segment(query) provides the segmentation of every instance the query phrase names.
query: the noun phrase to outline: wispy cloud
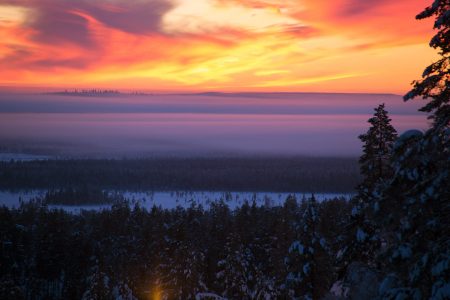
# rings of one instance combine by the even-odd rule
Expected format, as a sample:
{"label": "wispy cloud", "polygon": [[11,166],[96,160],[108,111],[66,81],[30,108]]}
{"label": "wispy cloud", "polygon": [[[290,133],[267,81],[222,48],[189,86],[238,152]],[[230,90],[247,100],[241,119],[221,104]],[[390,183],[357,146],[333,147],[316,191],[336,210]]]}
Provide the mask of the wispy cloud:
{"label": "wispy cloud", "polygon": [[[292,0],[142,0],[136,1],[114,0],[42,0],[38,1],[4,0],[0,4],[0,68],[0,84],[70,86],[99,86],[125,88],[195,90],[220,89],[228,90],[271,89],[338,91],[388,91],[401,92],[419,74],[421,67],[433,58],[433,52],[428,49],[426,43],[431,30],[430,24],[417,22],[413,16],[425,6],[422,0],[378,1],[347,0],[329,1],[305,0],[301,2]],[[403,68],[392,66],[387,74],[385,65],[393,62]]]}

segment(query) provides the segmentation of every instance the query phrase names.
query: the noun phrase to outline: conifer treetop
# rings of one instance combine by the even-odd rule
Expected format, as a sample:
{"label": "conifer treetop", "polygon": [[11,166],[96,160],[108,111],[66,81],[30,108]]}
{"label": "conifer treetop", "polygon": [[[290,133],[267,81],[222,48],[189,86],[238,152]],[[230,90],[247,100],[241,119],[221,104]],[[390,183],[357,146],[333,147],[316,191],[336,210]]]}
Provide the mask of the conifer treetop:
{"label": "conifer treetop", "polygon": [[380,104],[375,110],[374,115],[368,121],[371,125],[371,126],[366,133],[359,136],[359,138],[363,143],[363,154],[359,161],[361,168],[361,172],[365,179],[363,183],[359,186],[359,190],[365,193],[370,193],[377,181],[382,180],[390,175],[389,164],[392,148],[397,137],[397,133],[394,127],[390,124],[391,120],[389,117],[384,104]]}

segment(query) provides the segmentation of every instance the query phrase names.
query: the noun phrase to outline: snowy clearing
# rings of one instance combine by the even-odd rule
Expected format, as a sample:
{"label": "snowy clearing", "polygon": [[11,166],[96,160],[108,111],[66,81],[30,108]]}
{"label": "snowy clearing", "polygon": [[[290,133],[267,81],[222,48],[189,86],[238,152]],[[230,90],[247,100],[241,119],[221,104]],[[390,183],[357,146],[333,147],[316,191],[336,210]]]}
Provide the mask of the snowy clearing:
{"label": "snowy clearing", "polygon": [[[251,203],[255,202],[258,206],[281,206],[289,195],[294,195],[299,202],[303,197],[310,197],[312,193],[301,193],[303,192],[291,193],[263,192],[228,192],[206,191],[155,191],[141,192],[119,191],[111,191],[111,193],[120,193],[129,201],[131,205],[138,204],[143,207],[150,208],[154,206],[158,206],[165,209],[171,209],[180,206],[186,208],[194,204],[199,204],[206,208],[212,203],[218,201],[223,201],[232,209],[242,206],[246,202]],[[22,191],[16,192],[4,191],[0,191],[0,204],[11,208],[20,206],[20,201],[26,202],[35,198],[45,196],[47,190],[34,190],[32,191]],[[112,204],[103,204],[99,205],[49,205],[48,208],[63,209],[70,212],[78,213],[82,210],[96,210],[109,209]],[[337,197],[351,198],[351,194],[321,193],[314,195],[317,200],[320,201]]]}

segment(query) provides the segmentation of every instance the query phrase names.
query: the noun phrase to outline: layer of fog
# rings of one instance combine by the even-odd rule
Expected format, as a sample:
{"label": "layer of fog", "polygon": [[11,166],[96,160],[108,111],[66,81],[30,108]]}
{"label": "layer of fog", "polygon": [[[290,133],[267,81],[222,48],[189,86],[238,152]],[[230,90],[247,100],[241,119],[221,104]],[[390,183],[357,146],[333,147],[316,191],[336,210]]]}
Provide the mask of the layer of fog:
{"label": "layer of fog", "polygon": [[74,156],[110,156],[191,155],[264,154],[287,155],[359,155],[361,146],[357,136],[367,130],[367,120],[373,112],[373,107],[385,102],[395,127],[401,132],[411,128],[425,129],[427,125],[426,116],[416,111],[423,104],[418,101],[404,103],[399,95],[348,94],[276,94],[236,94],[218,95],[214,94],[180,95],[119,95],[104,97],[69,96],[63,95],[0,94],[0,152],[51,154]]}

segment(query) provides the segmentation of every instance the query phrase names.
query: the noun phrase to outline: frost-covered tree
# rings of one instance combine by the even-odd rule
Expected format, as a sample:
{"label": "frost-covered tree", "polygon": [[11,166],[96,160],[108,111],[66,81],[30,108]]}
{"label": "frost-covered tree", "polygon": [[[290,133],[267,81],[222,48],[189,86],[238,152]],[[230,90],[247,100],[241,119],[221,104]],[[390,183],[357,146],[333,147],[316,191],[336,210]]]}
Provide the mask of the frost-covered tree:
{"label": "frost-covered tree", "polygon": [[168,281],[167,283],[171,292],[169,298],[178,299],[195,299],[195,294],[208,291],[203,279],[204,275],[203,273],[205,257],[202,251],[198,251],[195,247],[188,247],[184,244],[179,244],[174,253],[171,262],[168,266],[170,268],[168,271]]}
{"label": "frost-covered tree", "polygon": [[377,183],[384,180],[392,175],[392,171],[390,165],[390,159],[392,151],[392,148],[397,137],[397,133],[394,127],[390,124],[391,120],[388,115],[388,113],[385,109],[385,105],[381,104],[376,108],[373,116],[368,121],[371,125],[367,132],[359,136],[359,138],[363,144],[363,155],[361,156],[359,161],[361,174],[364,177],[362,183],[358,186],[358,190],[361,197],[369,195],[372,193]]}
{"label": "frost-covered tree", "polygon": [[288,255],[285,260],[287,268],[286,286],[288,296],[293,299],[318,299],[325,294],[328,289],[329,285],[326,274],[326,264],[328,248],[325,239],[318,233],[318,227],[320,219],[317,203],[313,196],[303,203],[303,210],[296,226],[297,236],[288,249]]}
{"label": "frost-covered tree", "polygon": [[359,202],[353,204],[351,214],[349,215],[344,228],[344,232],[338,239],[342,245],[336,255],[337,263],[339,267],[339,277],[343,277],[346,276],[347,267],[352,263],[357,262],[365,264],[371,267],[375,267],[375,262],[376,252],[379,247],[380,243],[378,235],[378,225],[373,220],[370,212],[371,208]]}
{"label": "frost-covered tree", "polygon": [[391,158],[394,143],[397,137],[397,133],[394,127],[390,124],[391,120],[389,117],[384,104],[380,104],[375,110],[374,115],[368,121],[371,125],[367,132],[358,137],[363,143],[363,153],[359,160],[360,166],[360,170],[363,180],[357,187],[358,193],[354,198],[352,202],[352,211],[345,228],[345,233],[343,237],[342,249],[338,253],[338,261],[342,271],[341,276],[345,276],[346,268],[353,262],[360,262],[368,265],[372,267],[375,265],[375,254],[379,246],[378,225],[373,218],[373,210],[376,209],[374,199],[380,189],[389,181],[392,176],[393,172],[391,165]]}
{"label": "frost-covered tree", "polygon": [[222,297],[229,299],[270,299],[277,298],[279,294],[275,284],[275,279],[264,273],[261,269],[261,265],[258,261],[253,252],[249,247],[244,245],[238,236],[230,235],[224,247],[224,258],[218,261],[218,271],[216,275],[217,279],[220,283]]}
{"label": "frost-covered tree", "polygon": [[[383,298],[388,299],[410,298],[415,299],[448,299],[450,295],[450,241],[448,237],[450,230],[450,210],[449,201],[450,197],[449,178],[449,157],[444,161],[437,160],[433,155],[436,145],[419,131],[412,130],[403,134],[396,144],[393,165],[395,169],[395,174],[390,185],[383,192],[379,202],[381,207],[389,207],[392,201],[396,201],[397,205],[393,210],[399,210],[394,217],[388,214],[382,215],[386,237],[386,250],[380,254],[381,264],[388,273],[380,289]],[[445,142],[448,150],[450,143],[450,139],[448,135]]]}
{"label": "frost-covered tree", "polygon": [[116,300],[137,300],[137,297],[135,297],[132,291],[129,286],[126,283],[120,282],[119,283],[113,286],[112,289],[112,298]]}
{"label": "frost-covered tree", "polygon": [[[197,232],[198,228],[191,225],[197,222],[195,218],[190,222],[186,221],[187,215],[184,214],[193,210],[184,211],[180,208],[177,208],[177,215],[174,221],[165,226],[169,234],[163,237],[165,242],[163,249],[158,256],[159,263],[157,268],[158,280],[157,285],[161,288],[168,299],[195,299],[195,294],[203,292],[207,292],[208,290],[205,284],[204,276],[205,262],[205,255],[200,242],[194,240],[193,234],[199,238],[201,235]],[[192,232],[188,231],[187,228],[191,228]]]}
{"label": "frost-covered tree", "polygon": [[91,268],[91,274],[86,278],[87,288],[83,294],[82,297],[83,300],[110,299],[112,298],[111,289],[111,282],[109,276],[99,269],[98,263]]}
{"label": "frost-covered tree", "polygon": [[218,261],[218,269],[217,278],[222,284],[222,294],[225,298],[238,299],[252,299],[255,276],[253,268],[254,264],[254,258],[252,253],[249,248],[245,247],[241,244],[235,242],[236,238],[230,237],[230,239],[225,246],[225,254],[224,259]]}
{"label": "frost-covered tree", "polygon": [[82,296],[83,300],[117,299],[124,300],[137,300],[132,291],[126,283],[122,282],[115,283],[113,279],[101,270],[97,262],[91,269],[91,274],[86,278],[87,287]]}
{"label": "frost-covered tree", "polygon": [[449,71],[450,39],[450,0],[435,0],[432,4],[416,17],[420,19],[435,16],[434,28],[438,31],[429,44],[440,51],[441,59],[426,68],[423,74],[423,79],[414,83],[414,88],[405,97],[405,101],[418,96],[430,100],[421,110],[430,113],[429,117],[433,122],[431,128],[423,134],[417,131],[408,131],[401,136],[396,144],[393,159],[394,174],[390,183],[381,193],[379,201],[380,207],[388,207],[390,202],[395,200],[400,211],[396,217],[383,215],[387,229],[393,233],[387,241],[387,247],[380,259],[389,262],[385,265],[387,274],[380,288],[380,293],[383,299],[450,299],[450,183],[450,133],[449,129],[450,113],[450,75]]}

